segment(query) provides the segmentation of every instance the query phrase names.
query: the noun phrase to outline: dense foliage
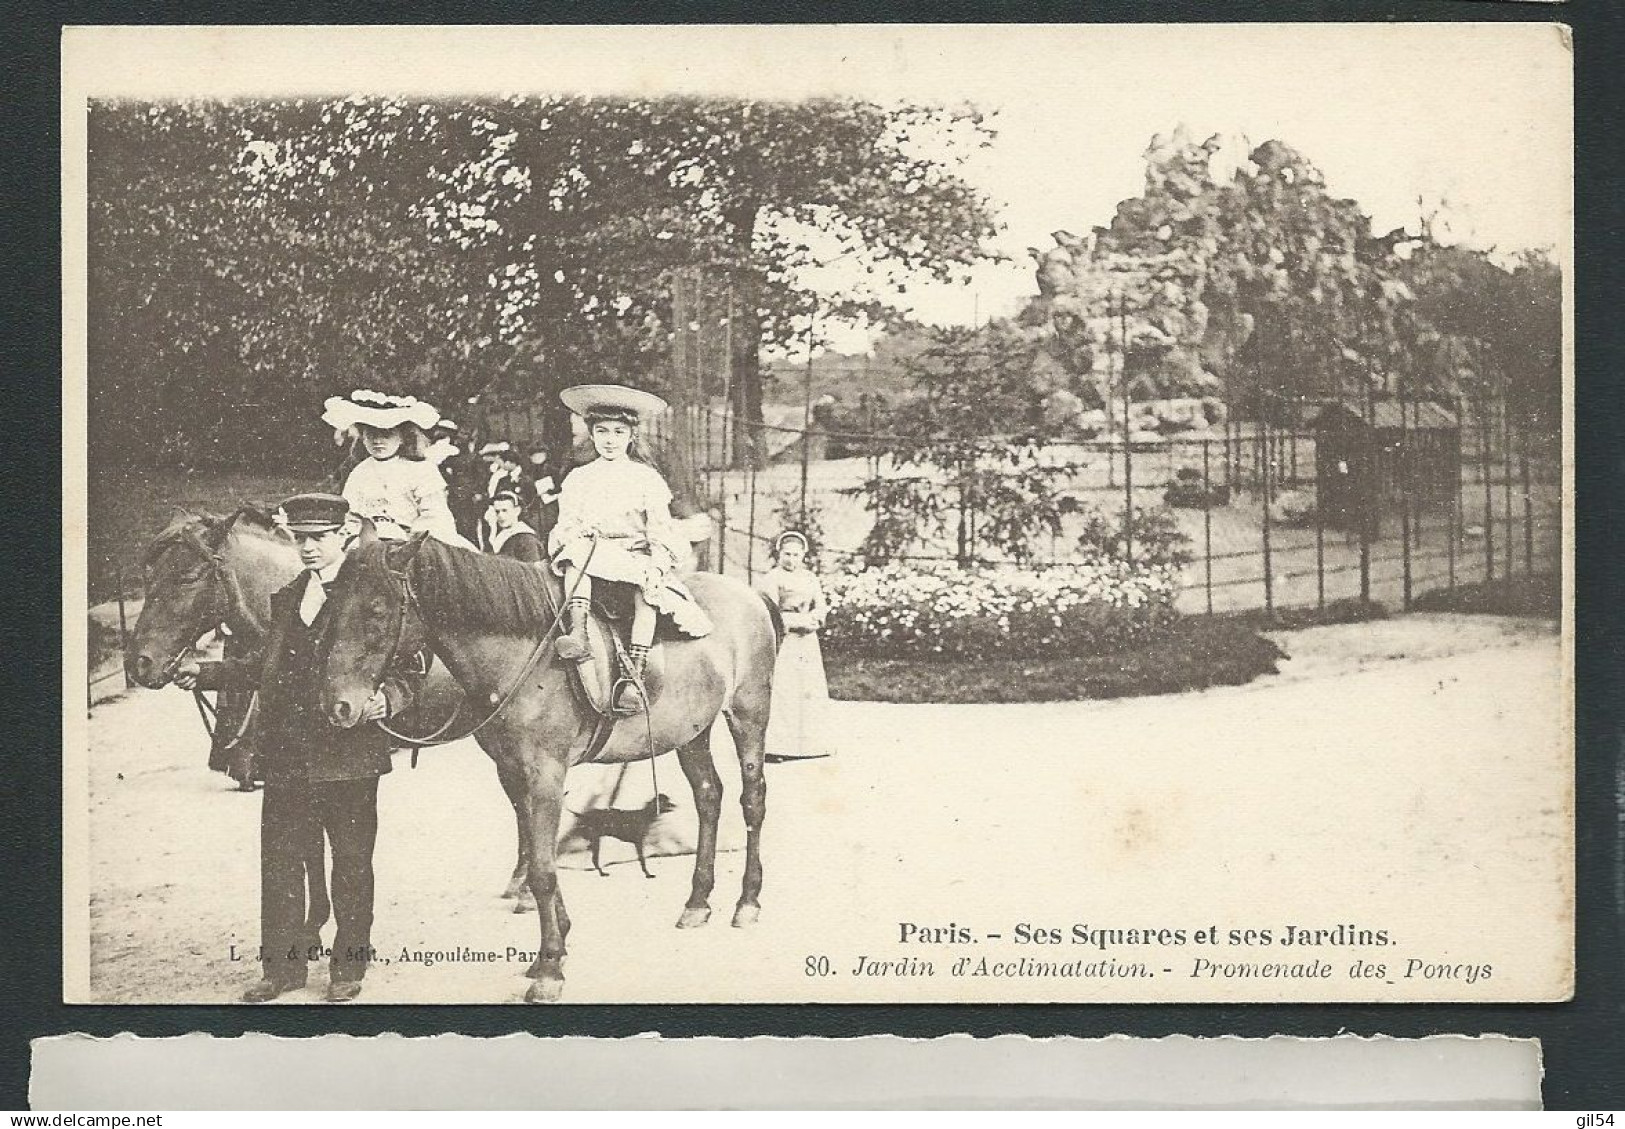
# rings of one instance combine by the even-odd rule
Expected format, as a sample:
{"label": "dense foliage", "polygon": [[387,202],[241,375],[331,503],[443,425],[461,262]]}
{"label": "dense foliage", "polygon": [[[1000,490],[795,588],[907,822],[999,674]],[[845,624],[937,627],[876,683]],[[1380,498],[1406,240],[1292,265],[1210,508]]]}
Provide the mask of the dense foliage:
{"label": "dense foliage", "polygon": [[[957,175],[957,163],[992,135],[975,111],[830,99],[788,103],[547,97],[435,103],[373,97],[213,103],[100,102],[91,107],[89,176],[92,438],[108,456],[176,464],[260,462],[322,439],[311,422],[321,398],[357,383],[423,394],[450,411],[477,395],[519,389],[557,413],[550,391],[574,380],[619,379],[661,388],[671,366],[673,273],[701,271],[710,280],[682,311],[684,319],[715,319],[722,290],[732,295],[731,341],[741,411],[760,419],[759,349],[798,334],[814,307],[834,316],[885,318],[910,275],[952,278],[981,256],[993,228],[990,204]],[[833,288],[817,268],[841,257],[869,265],[864,284]]]}

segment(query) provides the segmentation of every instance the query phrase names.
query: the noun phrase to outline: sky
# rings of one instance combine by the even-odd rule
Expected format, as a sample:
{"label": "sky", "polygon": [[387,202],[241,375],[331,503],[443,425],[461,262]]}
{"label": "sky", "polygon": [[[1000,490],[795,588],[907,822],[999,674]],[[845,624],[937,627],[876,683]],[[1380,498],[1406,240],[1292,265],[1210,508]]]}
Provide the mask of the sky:
{"label": "sky", "polygon": [[[1421,211],[1443,210],[1443,238],[1487,249],[1552,248],[1566,262],[1572,227],[1572,70],[1565,34],[1554,24],[1447,24],[1083,25],[698,27],[69,29],[64,40],[65,118],[88,96],[154,97],[372,93],[433,95],[551,91],[652,96],[669,93],[783,98],[834,95],[975,106],[990,115],[999,136],[962,173],[1001,205],[998,249],[1014,261],[978,268],[969,286],[910,285],[912,311],[924,321],[954,325],[1011,313],[1036,289],[1028,247],[1047,248],[1056,229],[1082,233],[1109,221],[1117,202],[1141,192],[1149,139],[1183,124],[1197,141],[1217,132],[1228,140],[1221,164],[1270,138],[1285,141],[1321,167],[1331,192],[1358,200],[1380,230],[1416,225]],[[836,335],[836,348],[862,348],[863,334]]]}

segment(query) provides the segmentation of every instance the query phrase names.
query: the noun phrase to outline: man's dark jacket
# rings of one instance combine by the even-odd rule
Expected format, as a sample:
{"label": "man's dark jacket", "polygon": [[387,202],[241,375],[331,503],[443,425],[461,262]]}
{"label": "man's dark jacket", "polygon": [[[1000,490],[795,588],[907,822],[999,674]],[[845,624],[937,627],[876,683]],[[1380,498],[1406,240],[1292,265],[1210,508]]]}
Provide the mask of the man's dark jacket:
{"label": "man's dark jacket", "polygon": [[[311,625],[306,626],[298,614],[308,584],[318,582],[307,570],[272,596],[271,624],[258,659],[229,660],[200,669],[199,689],[257,687],[261,691],[255,732],[266,786],[313,784],[375,777],[390,771],[391,739],[371,722],[343,730],[330,724],[321,709],[322,665],[318,660],[318,646],[330,605],[324,605]],[[381,686],[388,703],[388,716],[395,717],[412,706],[424,678],[413,663],[410,668],[391,668]]]}

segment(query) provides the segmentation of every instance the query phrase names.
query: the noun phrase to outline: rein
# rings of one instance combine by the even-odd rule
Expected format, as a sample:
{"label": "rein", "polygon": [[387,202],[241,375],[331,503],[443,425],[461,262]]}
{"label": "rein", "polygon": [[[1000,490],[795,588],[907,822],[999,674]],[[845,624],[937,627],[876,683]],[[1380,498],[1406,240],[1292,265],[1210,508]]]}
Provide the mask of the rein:
{"label": "rein", "polygon": [[[466,731],[454,737],[444,736],[462,712],[462,702],[433,733],[418,737],[401,733],[388,726],[383,718],[373,723],[387,735],[413,750],[452,743],[474,736],[504,711],[516,696],[541,657],[548,652],[562,625],[570,592],[563,604],[556,603],[544,581],[543,591],[553,615],[551,624],[532,650],[508,689],[497,701],[490,713]],[[401,582],[402,595],[396,625],[394,644],[389,652],[392,658],[398,652],[404,633],[409,605],[416,605],[432,650],[437,650],[429,620],[412,586],[409,572],[390,573]],[[596,546],[595,540],[588,554],[588,562]]]}

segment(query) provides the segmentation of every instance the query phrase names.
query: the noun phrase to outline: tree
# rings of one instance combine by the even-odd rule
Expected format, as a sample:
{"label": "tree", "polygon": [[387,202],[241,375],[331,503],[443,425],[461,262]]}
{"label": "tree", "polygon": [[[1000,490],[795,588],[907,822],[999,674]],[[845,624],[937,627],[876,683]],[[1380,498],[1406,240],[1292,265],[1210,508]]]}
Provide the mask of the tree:
{"label": "tree", "polygon": [[919,394],[892,414],[889,427],[896,437],[888,454],[901,475],[879,475],[853,491],[877,517],[861,551],[868,561],[879,562],[952,535],[957,564],[967,568],[992,553],[1023,562],[1035,556],[1035,539],[1060,533],[1061,505],[1053,482],[1066,468],[1046,466],[1038,456],[1047,436],[1043,399],[1032,378],[1033,346],[1017,327],[995,321],[980,329],[954,328],[932,331],[930,346],[905,362]]}
{"label": "tree", "polygon": [[1520,425],[1548,435],[1560,434],[1562,417],[1562,284],[1560,268],[1541,252],[1524,252],[1509,268],[1495,263],[1487,253],[1463,247],[1445,247],[1421,238],[1407,264],[1406,279],[1416,294],[1419,313],[1435,331],[1424,360],[1439,373],[1438,380],[1457,379],[1460,391],[1476,399],[1507,399],[1510,412]]}
{"label": "tree", "polygon": [[[245,103],[99,104],[92,112],[93,288],[103,315],[93,334],[93,371],[116,380],[194,445],[211,425],[197,398],[164,404],[161,390],[188,388],[212,403],[214,387],[250,386],[271,431],[309,419],[312,404],[343,382],[387,383],[451,402],[507,385],[539,393],[578,379],[621,379],[662,387],[674,331],[669,284],[674,272],[699,268],[737,283],[736,323],[731,329],[741,415],[760,420],[759,347],[786,341],[810,310],[841,317],[884,316],[890,306],[861,288],[814,286],[806,272],[835,255],[857,255],[872,268],[950,277],[979,256],[992,227],[990,205],[954,172],[964,145],[985,144],[990,133],[975,112],[830,100],[799,103],[537,97],[426,103],[370,97]],[[824,234],[822,249],[809,242],[810,224]]]}

